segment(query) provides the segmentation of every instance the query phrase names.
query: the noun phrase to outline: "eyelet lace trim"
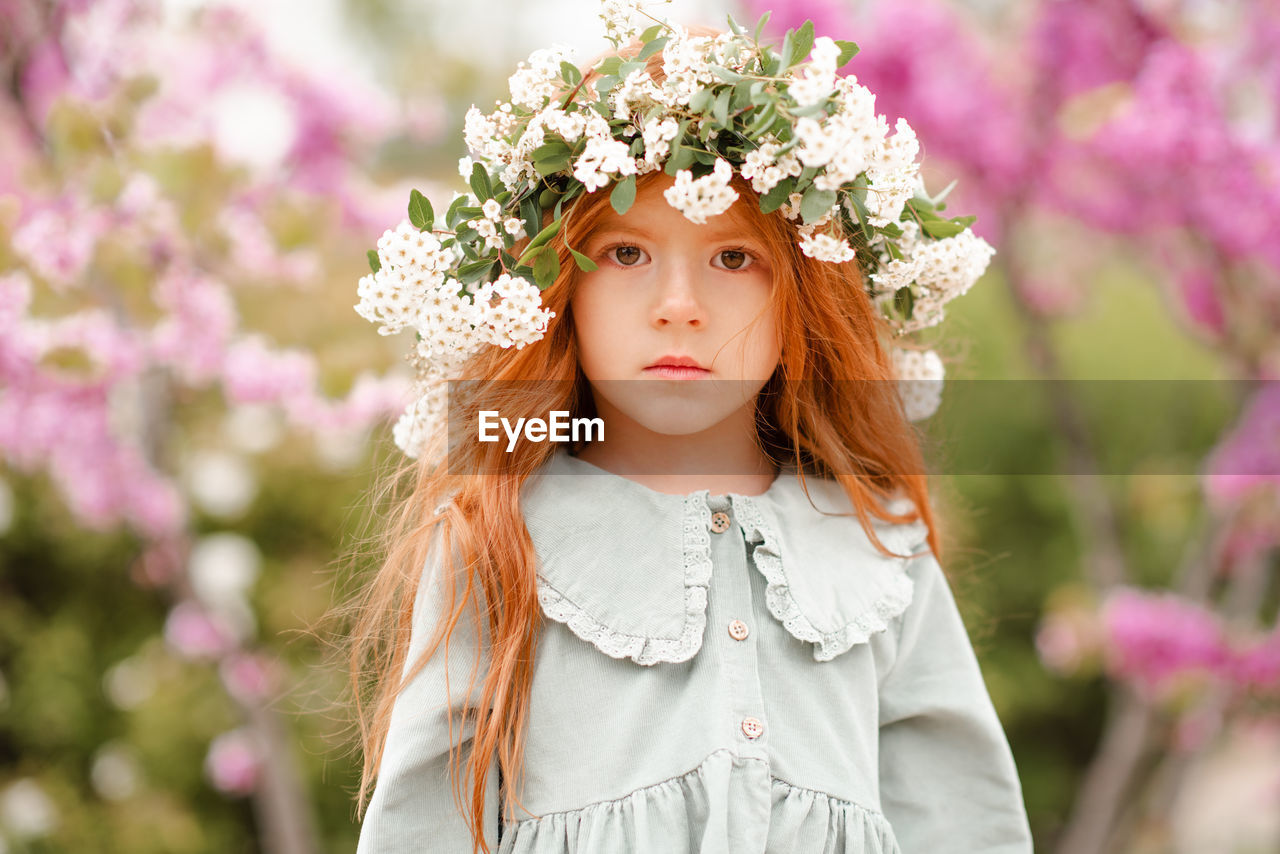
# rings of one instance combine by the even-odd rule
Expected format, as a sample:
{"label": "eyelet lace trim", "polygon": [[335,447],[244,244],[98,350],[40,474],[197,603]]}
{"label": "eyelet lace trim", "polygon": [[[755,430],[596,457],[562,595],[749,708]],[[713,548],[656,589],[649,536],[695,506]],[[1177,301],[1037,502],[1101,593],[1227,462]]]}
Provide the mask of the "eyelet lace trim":
{"label": "eyelet lace trim", "polygon": [[[829,632],[820,631],[801,611],[791,591],[773,530],[753,501],[742,501],[735,505],[748,540],[754,543],[753,558],[766,579],[766,605],[775,618],[797,639],[814,643],[814,658],[818,661],[829,661],[859,643],[867,641],[871,635],[887,629],[890,621],[904,612],[912,600],[913,581],[905,571],[897,572],[890,577],[882,596],[866,612],[856,615],[847,625]],[[893,528],[880,533],[882,541],[895,553],[903,553],[905,542],[917,542],[916,532],[924,530],[923,526],[906,526],[905,530]]]}
{"label": "eyelet lace trim", "polygon": [[538,598],[547,616],[566,625],[574,634],[613,658],[631,657],[637,664],[650,665],[660,662],[679,663],[692,658],[700,648],[705,628],[709,585],[712,572],[709,529],[711,513],[703,491],[685,497],[683,512],[683,548],[685,595],[685,621],[680,635],[674,638],[627,634],[602,623],[540,578],[538,585]]}

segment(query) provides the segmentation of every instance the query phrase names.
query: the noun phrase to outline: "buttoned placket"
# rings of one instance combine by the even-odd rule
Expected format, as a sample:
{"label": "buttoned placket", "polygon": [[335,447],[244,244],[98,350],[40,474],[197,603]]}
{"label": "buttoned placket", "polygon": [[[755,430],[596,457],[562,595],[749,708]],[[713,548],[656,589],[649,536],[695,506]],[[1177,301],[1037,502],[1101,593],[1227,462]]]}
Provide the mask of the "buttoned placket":
{"label": "buttoned placket", "polygon": [[723,664],[733,740],[740,756],[767,759],[768,722],[765,718],[756,639],[751,630],[754,610],[746,541],[736,518],[732,497],[709,495],[711,550],[713,567],[708,600],[708,634],[713,635],[718,658]]}

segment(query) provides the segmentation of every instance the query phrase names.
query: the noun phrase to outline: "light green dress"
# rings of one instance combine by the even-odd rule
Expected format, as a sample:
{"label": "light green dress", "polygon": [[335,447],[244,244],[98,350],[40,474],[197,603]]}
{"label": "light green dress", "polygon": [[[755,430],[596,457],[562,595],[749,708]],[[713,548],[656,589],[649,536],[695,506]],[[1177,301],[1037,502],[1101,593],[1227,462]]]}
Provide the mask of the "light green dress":
{"label": "light green dress", "polygon": [[[562,447],[526,485],[521,506],[539,556],[538,597],[546,618],[537,646],[521,799],[528,810],[499,826],[497,762],[491,768],[485,827],[490,848],[505,854],[595,853],[808,854],[1025,854],[1033,848],[1017,770],[948,584],[919,524],[876,527],[887,547],[909,559],[886,558],[875,551],[855,517],[824,515],[813,508],[795,471],[784,470],[763,495],[662,494],[571,456]],[[437,655],[402,694],[393,711],[380,773],[361,831],[358,853],[471,852],[470,837],[453,799],[448,774],[445,673]],[[460,622],[454,632],[449,666],[455,732],[475,656],[475,633]],[[433,583],[423,583],[415,607],[411,660],[422,650],[442,606]],[[836,482],[807,476],[808,493],[823,512],[853,512]]]}

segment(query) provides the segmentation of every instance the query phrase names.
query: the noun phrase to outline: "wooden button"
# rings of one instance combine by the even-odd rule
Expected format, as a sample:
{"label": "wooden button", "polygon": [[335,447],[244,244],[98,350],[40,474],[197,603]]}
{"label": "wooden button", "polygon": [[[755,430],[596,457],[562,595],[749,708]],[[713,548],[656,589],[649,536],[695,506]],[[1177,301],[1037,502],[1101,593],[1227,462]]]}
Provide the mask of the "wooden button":
{"label": "wooden button", "polygon": [[741,728],[746,737],[753,740],[759,737],[763,734],[763,723],[758,719],[754,717],[745,717],[741,724]]}
{"label": "wooden button", "polygon": [[716,533],[722,533],[730,527],[730,518],[728,514],[721,511],[717,511],[711,515],[711,530]]}
{"label": "wooden button", "polygon": [[745,639],[749,633],[748,627],[746,623],[737,619],[733,619],[728,626],[728,631],[731,637],[740,641]]}

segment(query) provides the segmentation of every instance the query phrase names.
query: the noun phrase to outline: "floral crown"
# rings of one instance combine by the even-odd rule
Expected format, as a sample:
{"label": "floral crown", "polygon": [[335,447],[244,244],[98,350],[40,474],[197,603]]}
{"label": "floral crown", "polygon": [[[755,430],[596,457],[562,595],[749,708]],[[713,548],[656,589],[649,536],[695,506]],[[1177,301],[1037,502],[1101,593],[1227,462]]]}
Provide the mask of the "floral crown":
{"label": "floral crown", "polygon": [[[898,336],[941,323],[944,303],[966,292],[985,270],[995,250],[968,228],[976,217],[942,217],[944,193],[930,198],[920,180],[917,138],[903,118],[892,128],[874,109],[874,93],[839,71],[859,50],[853,42],[815,37],[812,21],[786,33],[778,50],[760,41],[768,13],[750,33],[729,18],[730,33],[695,37],[679,26],[653,17],[635,0],[603,0],[601,18],[614,49],[639,40],[634,56],[609,55],[592,66],[596,78],[589,83],[559,48],[536,50],[509,79],[511,99],[486,115],[473,106],[465,116],[465,139],[471,154],[458,165],[472,192],[455,195],[440,224],[427,197],[413,189],[406,219],[384,233],[368,256],[372,272],[359,280],[357,312],[387,335],[412,327],[418,335],[410,360],[417,370],[417,396],[394,427],[395,442],[413,458],[442,427],[448,382],[485,345],[518,349],[543,337],[553,312],[542,307],[541,294],[560,274],[560,260],[554,245],[567,203],[610,186],[610,204],[622,216],[635,199],[637,176],[661,169],[676,179],[664,198],[694,224],[727,211],[739,196],[730,184],[735,172],[750,182],[764,214],[780,211],[795,224],[800,251],[823,262],[858,262],[870,297]],[[893,355],[908,418],[927,418],[938,406],[943,369],[936,352],[894,347]],[[580,271],[594,271],[594,262],[567,246]],[[663,80],[655,81],[646,68],[660,51]]]}

